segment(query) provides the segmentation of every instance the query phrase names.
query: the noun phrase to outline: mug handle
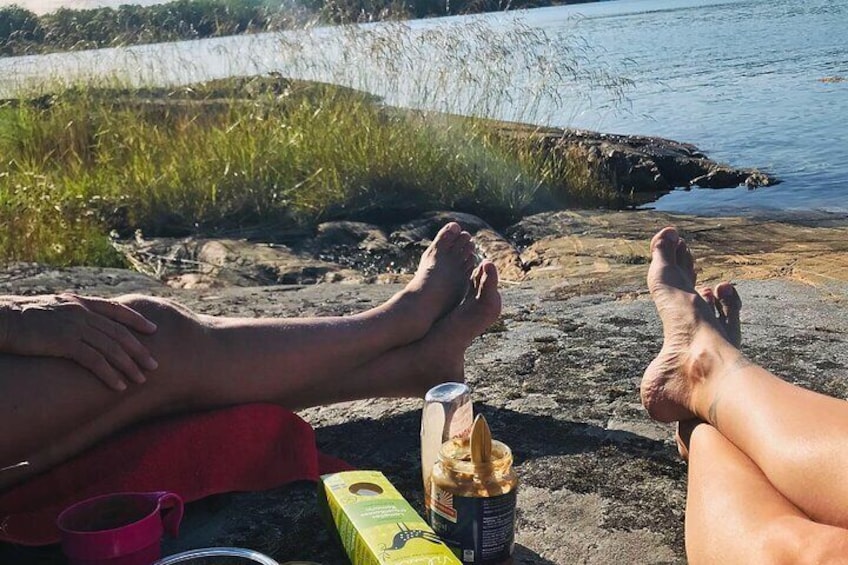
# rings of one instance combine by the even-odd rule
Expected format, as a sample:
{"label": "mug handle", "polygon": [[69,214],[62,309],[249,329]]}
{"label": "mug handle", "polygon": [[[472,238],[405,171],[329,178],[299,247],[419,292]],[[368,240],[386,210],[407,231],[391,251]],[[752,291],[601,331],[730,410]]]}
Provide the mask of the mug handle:
{"label": "mug handle", "polygon": [[184,506],[182,498],[178,494],[171,492],[163,491],[155,493],[157,500],[158,508],[162,513],[162,521],[164,529],[172,538],[178,538],[179,526],[184,514]]}

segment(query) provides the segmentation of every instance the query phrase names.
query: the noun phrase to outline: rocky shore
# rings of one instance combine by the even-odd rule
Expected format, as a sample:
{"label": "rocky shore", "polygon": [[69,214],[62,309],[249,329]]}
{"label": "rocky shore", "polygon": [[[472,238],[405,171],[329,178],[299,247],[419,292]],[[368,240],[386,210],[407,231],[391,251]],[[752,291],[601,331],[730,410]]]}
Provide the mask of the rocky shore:
{"label": "rocky shore", "polygon": [[778,184],[780,180],[768,173],[757,169],[739,168],[713,161],[694,145],[658,137],[601,133],[587,130],[542,128],[520,124],[493,122],[496,127],[506,134],[531,138],[547,152],[552,152],[586,164],[588,172],[600,182],[614,186],[624,201],[628,199],[635,204],[650,202],[675,188],[728,188],[744,185],[751,189]]}
{"label": "rocky shore", "polygon": [[[319,226],[316,232],[274,243],[247,240],[138,240],[122,249],[146,274],[124,270],[82,268],[55,269],[34,265],[12,265],[0,272],[0,293],[40,293],[66,290],[106,295],[141,292],[173,297],[208,314],[291,316],[346,314],[375,305],[392,294],[405,279],[423,244],[447,218],[455,218],[476,234],[480,253],[495,261],[503,276],[504,311],[500,320],[471,346],[465,370],[478,409],[488,417],[494,436],[513,446],[520,480],[516,564],[617,563],[684,563],[683,529],[686,467],[677,457],[670,427],[649,421],[640,405],[637,386],[643,370],[661,344],[661,328],[644,285],[650,235],[666,224],[677,225],[697,255],[700,279],[709,283],[728,279],[736,282],[743,299],[743,347],[750,357],[793,382],[842,398],[848,398],[848,218],[828,216],[780,219],[702,218],[647,212],[594,212],[562,211],[533,215],[504,230],[495,230],[474,216],[439,213],[399,226],[336,223]],[[168,551],[212,545],[255,547],[281,561],[308,560],[330,565],[345,562],[317,514],[314,485],[303,484],[263,492],[225,495],[190,505],[181,540],[169,542]],[[315,427],[320,448],[359,467],[381,469],[419,510],[421,495],[418,442],[420,400],[371,400],[304,410],[301,415]],[[12,563],[61,563],[56,549],[40,550],[0,549],[0,561]]]}

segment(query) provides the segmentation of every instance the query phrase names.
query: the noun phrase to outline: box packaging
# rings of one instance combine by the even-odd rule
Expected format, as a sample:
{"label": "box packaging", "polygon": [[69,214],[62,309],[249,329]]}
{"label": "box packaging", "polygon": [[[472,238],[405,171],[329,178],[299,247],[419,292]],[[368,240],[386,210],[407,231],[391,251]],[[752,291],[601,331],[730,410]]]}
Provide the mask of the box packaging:
{"label": "box packaging", "polygon": [[430,527],[414,510],[383,474],[377,471],[349,471],[322,476],[319,485],[319,500],[351,562],[356,565],[461,565],[461,561],[443,544]]}

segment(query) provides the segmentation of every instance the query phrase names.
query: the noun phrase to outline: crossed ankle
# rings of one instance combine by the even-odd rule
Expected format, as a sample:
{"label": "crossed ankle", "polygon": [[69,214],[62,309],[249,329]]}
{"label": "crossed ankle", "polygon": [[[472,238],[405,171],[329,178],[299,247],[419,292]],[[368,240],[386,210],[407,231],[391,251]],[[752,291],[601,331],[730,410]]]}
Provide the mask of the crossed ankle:
{"label": "crossed ankle", "polygon": [[722,339],[718,340],[701,341],[695,340],[688,356],[682,365],[681,369],[686,378],[690,393],[690,410],[700,418],[712,424],[723,382],[727,376],[733,373],[746,364],[751,364],[734,346]]}
{"label": "crossed ankle", "polygon": [[709,372],[692,388],[692,411],[699,417],[717,429],[721,405],[731,379],[735,378],[741,370],[755,364],[749,360],[738,350],[730,345],[728,350],[717,352],[711,357]]}

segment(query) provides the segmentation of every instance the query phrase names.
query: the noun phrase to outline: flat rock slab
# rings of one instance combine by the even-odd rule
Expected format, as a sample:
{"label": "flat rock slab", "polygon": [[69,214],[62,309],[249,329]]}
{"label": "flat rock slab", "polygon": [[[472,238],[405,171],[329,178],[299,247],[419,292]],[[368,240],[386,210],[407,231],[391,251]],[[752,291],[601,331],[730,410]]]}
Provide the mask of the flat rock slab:
{"label": "flat rock slab", "polygon": [[[175,288],[200,289],[270,285],[306,285],[329,282],[352,283],[400,283],[410,279],[421,253],[443,224],[455,220],[475,236],[478,254],[496,263],[502,281],[508,284],[531,280],[553,280],[563,294],[577,295],[598,292],[629,285],[642,286],[651,236],[665,225],[676,225],[700,261],[698,266],[702,280],[788,278],[816,285],[848,280],[848,220],[843,216],[824,215],[778,218],[706,218],[650,212],[559,211],[535,214],[499,231],[474,215],[452,212],[432,212],[417,220],[398,225],[379,226],[357,222],[333,222],[319,225],[315,231],[286,237],[273,233],[254,234],[241,239],[141,239],[115,243],[135,268]],[[85,270],[76,270],[77,284],[85,285]],[[28,268],[18,265],[13,271]]]}
{"label": "flat rock slab", "polygon": [[[848,303],[848,287],[840,257],[847,238],[839,222],[819,222],[816,227],[765,222],[752,232],[750,221],[670,217],[658,214],[564,214],[525,222],[521,238],[516,231],[512,240],[522,258],[541,257],[522,279],[503,284],[504,310],[500,321],[473,343],[467,354],[466,375],[478,410],[486,415],[494,436],[513,447],[520,480],[516,562],[530,564],[605,563],[684,563],[683,532],[686,467],[677,457],[671,427],[650,421],[639,404],[638,385],[641,373],[661,345],[661,327],[644,285],[648,235],[665,223],[678,223],[698,255],[707,257],[698,267],[708,279],[734,278],[743,300],[743,349],[754,360],[791,381],[840,398],[848,398]],[[136,291],[174,297],[201,312],[220,315],[308,316],[352,313],[380,303],[400,287],[396,284],[335,284],[176,289],[134,272],[97,269],[54,270],[23,265],[0,275],[0,293],[71,290],[108,295]],[[190,505],[181,540],[167,544],[167,552],[212,545],[234,545],[262,550],[280,561],[306,560],[329,564],[346,563],[318,515],[314,484],[298,484],[264,492],[223,495]],[[302,410],[301,415],[315,427],[320,448],[359,467],[381,469],[419,511],[422,497],[418,440],[421,400],[375,399]],[[0,563],[61,563],[57,549],[25,550],[6,547],[0,551]]]}

